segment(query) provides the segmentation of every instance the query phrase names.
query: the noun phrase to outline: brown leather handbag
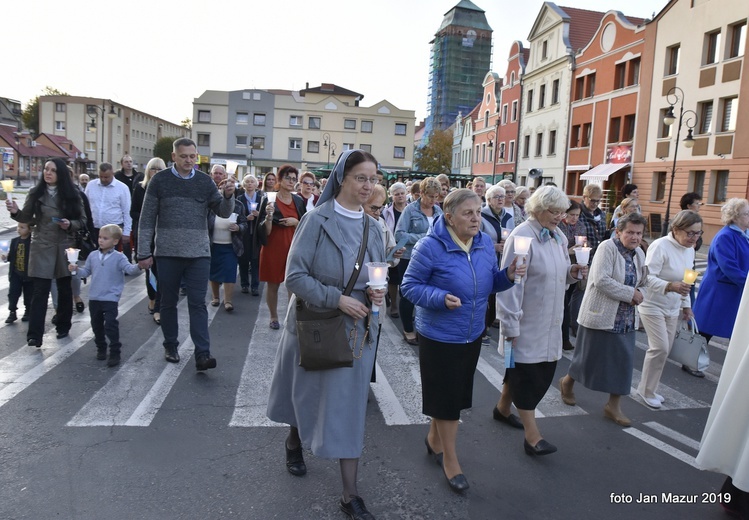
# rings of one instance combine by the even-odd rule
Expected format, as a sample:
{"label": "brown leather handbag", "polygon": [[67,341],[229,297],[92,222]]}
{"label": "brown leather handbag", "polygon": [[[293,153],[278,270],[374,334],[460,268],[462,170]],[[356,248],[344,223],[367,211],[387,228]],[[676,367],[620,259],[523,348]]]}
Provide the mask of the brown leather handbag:
{"label": "brown leather handbag", "polygon": [[[349,341],[349,335],[346,330],[344,313],[338,309],[323,312],[311,311],[303,299],[296,297],[296,322],[298,339],[300,351],[300,366],[309,371],[323,370],[353,366],[354,348]],[[369,227],[369,219],[365,214],[364,235],[354,269],[342,295],[349,296],[359,276],[367,246]]]}

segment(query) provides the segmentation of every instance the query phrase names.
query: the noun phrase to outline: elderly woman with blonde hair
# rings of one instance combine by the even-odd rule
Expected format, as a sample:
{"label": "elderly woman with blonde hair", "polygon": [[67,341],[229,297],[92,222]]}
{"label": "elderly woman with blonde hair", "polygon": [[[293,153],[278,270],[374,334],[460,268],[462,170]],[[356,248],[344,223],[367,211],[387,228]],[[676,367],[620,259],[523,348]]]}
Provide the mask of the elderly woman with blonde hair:
{"label": "elderly woman with blonde hair", "polygon": [[525,186],[516,187],[515,195],[513,199],[514,223],[516,227],[527,220],[527,214],[525,207],[526,202],[531,195],[529,188]]}
{"label": "elderly woman with blonde hair", "polygon": [[[535,191],[526,204],[529,218],[513,230],[504,247],[502,267],[508,267],[515,258],[518,242],[531,241],[526,257],[527,275],[518,290],[504,292],[498,295],[497,304],[502,336],[512,344],[515,366],[506,368],[503,392],[493,412],[496,420],[525,430],[524,449],[528,455],[546,455],[558,450],[543,438],[536,423],[535,409],[546,393],[553,379],[557,363],[562,354],[562,339],[561,326],[566,285],[577,282],[579,274],[584,277],[587,273],[587,266],[571,265],[565,235],[557,228],[571,202],[560,188],[545,185]],[[510,413],[512,402],[517,407],[520,418]]]}
{"label": "elderly woman with blonde hair", "polygon": [[515,215],[514,199],[516,194],[517,187],[510,179],[503,179],[496,184],[505,190],[504,209],[514,217],[508,221],[505,227],[512,230],[515,226],[514,214]]}

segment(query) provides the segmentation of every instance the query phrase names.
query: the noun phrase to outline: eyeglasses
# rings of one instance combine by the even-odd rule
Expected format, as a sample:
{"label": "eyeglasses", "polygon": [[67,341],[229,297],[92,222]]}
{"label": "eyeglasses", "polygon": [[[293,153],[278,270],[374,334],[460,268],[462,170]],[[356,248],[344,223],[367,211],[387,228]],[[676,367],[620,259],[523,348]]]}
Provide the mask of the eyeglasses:
{"label": "eyeglasses", "polygon": [[294,182],[292,183],[296,183],[298,179],[297,177],[287,176],[286,177],[285,175],[284,180]]}
{"label": "eyeglasses", "polygon": [[562,211],[556,211],[548,210],[549,209],[545,210],[555,218],[559,217],[564,218],[568,217],[567,216],[567,213]]}
{"label": "eyeglasses", "polygon": [[601,201],[601,199],[593,199],[589,197],[588,196],[588,200],[592,203],[595,204],[599,204]]}
{"label": "eyeglasses", "polygon": [[384,208],[384,206],[382,206],[370,205],[369,207],[372,212],[375,213],[381,212]]}
{"label": "eyeglasses", "polygon": [[687,236],[689,238],[701,237],[704,233],[703,231],[695,231],[697,232],[692,231],[686,232],[688,231],[684,231],[684,232]]}
{"label": "eyeglasses", "polygon": [[491,197],[491,200],[501,200],[505,198],[505,196],[503,195],[496,195]]}
{"label": "eyeglasses", "polygon": [[306,181],[302,181],[302,184],[308,186],[314,186],[314,181],[304,180]]}
{"label": "eyeglasses", "polygon": [[352,178],[358,183],[361,184],[369,183],[373,185],[375,185],[379,183],[379,181],[378,177],[373,177],[369,178],[362,175],[359,175]]}

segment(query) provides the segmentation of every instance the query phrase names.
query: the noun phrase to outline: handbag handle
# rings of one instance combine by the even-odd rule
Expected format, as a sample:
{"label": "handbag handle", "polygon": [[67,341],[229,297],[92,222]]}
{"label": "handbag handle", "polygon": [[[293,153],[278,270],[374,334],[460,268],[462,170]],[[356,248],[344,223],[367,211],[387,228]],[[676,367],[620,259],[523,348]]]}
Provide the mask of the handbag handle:
{"label": "handbag handle", "polygon": [[691,322],[691,335],[693,338],[696,334],[700,334],[694,317],[693,315],[689,320],[682,320],[682,329],[685,329],[684,324],[685,323]]}
{"label": "handbag handle", "polygon": [[363,238],[353,272],[352,272],[351,276],[343,293],[343,295],[348,296],[350,295],[357,280],[358,280],[368,241],[369,229],[369,218],[367,214],[363,215],[364,221],[364,233]]}

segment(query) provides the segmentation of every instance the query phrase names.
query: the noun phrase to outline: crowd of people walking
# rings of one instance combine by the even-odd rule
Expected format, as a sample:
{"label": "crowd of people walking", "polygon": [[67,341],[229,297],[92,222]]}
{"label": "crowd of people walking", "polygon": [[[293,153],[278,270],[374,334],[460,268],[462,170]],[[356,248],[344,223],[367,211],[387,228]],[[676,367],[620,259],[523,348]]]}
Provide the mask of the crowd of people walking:
{"label": "crowd of people walking", "polygon": [[[341,153],[327,180],[285,164],[261,179],[249,174],[238,180],[217,163],[207,175],[197,170],[197,145],[189,138],[174,141],[171,167],[154,157],[139,174],[126,154],[119,169],[102,162],[96,179],[76,179],[64,161],[51,159],[21,207],[9,200],[6,205],[19,230],[3,260],[11,262],[8,323],[28,321],[27,345],[42,347],[50,291],[56,293],[55,334],[60,341],[70,334],[72,314],[86,307],[80,296],[80,279],[91,278],[88,303],[97,357],[113,367],[120,363],[123,347],[118,328],[117,307],[126,277],[144,271],[149,313],[162,330],[165,361],[179,364],[177,303],[185,294],[198,372],[218,366],[211,351],[206,301],[228,313],[241,312],[233,291],[239,277],[241,294],[260,296],[262,281],[272,330],[278,330],[278,347],[267,409],[269,419],[290,426],[283,450],[287,472],[298,477],[308,473],[304,452],[339,460],[342,488],[339,508],[353,519],[372,519],[357,488],[357,474],[364,443],[366,408],[374,370],[381,321],[385,315],[402,328],[404,343],[418,348],[423,412],[431,421],[423,443],[452,490],[462,494],[471,486],[458,459],[460,412],[472,406],[474,376],[483,344],[489,342],[491,327],[499,327],[505,379],[492,418],[523,433],[523,451],[532,457],[550,455],[559,449],[541,434],[535,411],[551,385],[564,350],[574,351],[568,372],[558,380],[563,403],[576,406],[575,384],[609,395],[602,416],[624,427],[632,423],[621,408],[621,397],[630,394],[635,363],[636,330],[643,328],[649,340],[636,397],[650,408],[660,408],[665,400],[658,387],[679,323],[693,320],[706,339],[731,336],[749,269],[749,200],[729,199],[722,208],[723,227],[709,245],[707,269],[696,299],[693,284],[681,278],[695,266],[695,251],[702,246],[703,224],[698,193],[685,194],[666,236],[645,244],[647,221],[641,214],[637,185],[624,185],[621,202],[610,217],[601,209],[602,187],[588,183],[579,202],[552,184],[531,189],[504,179],[494,186],[477,177],[468,188],[452,189],[449,177],[441,176],[383,186],[372,154],[356,149]],[[314,370],[303,367],[299,315],[310,311],[338,315],[343,330],[349,368]],[[365,265],[374,262],[388,269],[387,286],[373,285]],[[89,237],[99,248],[77,262],[67,255]],[[279,297],[289,300],[286,317],[279,315]],[[685,364],[684,371],[699,378],[705,374]]]}

